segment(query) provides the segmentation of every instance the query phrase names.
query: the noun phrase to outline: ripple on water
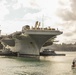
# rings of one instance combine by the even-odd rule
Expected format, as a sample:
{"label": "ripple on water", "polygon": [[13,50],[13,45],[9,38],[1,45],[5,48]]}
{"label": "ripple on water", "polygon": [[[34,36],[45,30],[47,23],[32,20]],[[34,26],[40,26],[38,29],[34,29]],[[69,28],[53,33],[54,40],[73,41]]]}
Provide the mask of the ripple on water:
{"label": "ripple on water", "polygon": [[75,55],[74,57],[74,54],[76,55],[75,53],[72,55],[70,57],[71,52],[69,55],[68,53],[69,56],[59,57],[48,57],[44,58],[41,60],[40,61],[30,60],[27,58],[28,59],[22,58],[18,57],[20,58],[14,57],[16,58],[12,57],[8,58],[9,57],[0,57],[0,75],[76,75],[76,69],[71,69],[71,66],[73,58],[76,57]]}

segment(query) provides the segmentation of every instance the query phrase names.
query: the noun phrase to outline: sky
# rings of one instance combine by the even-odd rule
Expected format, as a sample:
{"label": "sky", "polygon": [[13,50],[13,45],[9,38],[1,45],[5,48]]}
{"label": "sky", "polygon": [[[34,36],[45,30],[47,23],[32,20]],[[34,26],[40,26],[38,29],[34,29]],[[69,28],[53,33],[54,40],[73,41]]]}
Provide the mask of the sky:
{"label": "sky", "polygon": [[0,28],[2,31],[1,35],[2,34],[10,34],[16,31],[21,31],[23,26],[27,25],[34,26],[36,21],[40,21],[41,23],[41,27],[46,27],[50,26],[50,27],[54,28],[58,29],[57,28],[61,31],[63,31],[63,34],[62,34],[58,36],[57,36],[56,40],[60,41],[57,43],[67,43],[67,44],[71,43],[75,43],[76,41],[76,0],[0,0]]}

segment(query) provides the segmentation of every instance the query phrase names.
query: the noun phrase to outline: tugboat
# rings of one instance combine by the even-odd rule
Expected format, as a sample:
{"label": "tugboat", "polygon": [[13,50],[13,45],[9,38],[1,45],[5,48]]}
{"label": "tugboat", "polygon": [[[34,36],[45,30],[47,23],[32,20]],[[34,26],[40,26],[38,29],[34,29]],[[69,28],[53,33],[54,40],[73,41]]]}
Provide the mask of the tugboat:
{"label": "tugboat", "polygon": [[65,56],[65,54],[56,54],[55,51],[47,49],[44,49],[41,53],[40,51],[40,56]]}

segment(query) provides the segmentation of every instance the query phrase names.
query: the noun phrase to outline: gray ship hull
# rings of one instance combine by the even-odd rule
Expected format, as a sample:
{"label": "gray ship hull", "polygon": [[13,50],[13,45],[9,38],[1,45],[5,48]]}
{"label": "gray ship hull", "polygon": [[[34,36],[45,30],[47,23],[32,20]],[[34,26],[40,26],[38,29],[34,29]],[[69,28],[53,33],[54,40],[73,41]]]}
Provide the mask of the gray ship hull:
{"label": "gray ship hull", "polygon": [[[36,22],[35,28],[31,29],[30,28],[28,25],[23,27],[22,29],[23,30],[19,32],[15,32],[11,34],[4,37],[2,37],[1,41],[4,46],[7,47],[7,45],[10,49],[10,51],[18,53],[18,55],[32,55],[37,56],[35,55],[39,56],[40,55],[40,51],[43,46],[45,46],[52,45],[54,40],[55,37],[56,39],[56,36],[61,34],[63,33],[58,30],[48,28],[50,29],[43,28],[45,29],[41,28],[39,28],[39,25],[37,28],[37,23],[39,22]],[[9,39],[6,39],[7,38]]]}
{"label": "gray ship hull", "polygon": [[57,35],[61,34],[61,32],[57,31],[39,31],[41,30],[37,31],[26,30],[25,32],[19,35],[13,35],[13,39],[15,40],[15,46],[11,47],[10,45],[10,50],[13,52],[17,52],[21,55],[40,55],[40,50],[46,42],[50,39],[50,42],[54,42],[52,41],[56,36]]}

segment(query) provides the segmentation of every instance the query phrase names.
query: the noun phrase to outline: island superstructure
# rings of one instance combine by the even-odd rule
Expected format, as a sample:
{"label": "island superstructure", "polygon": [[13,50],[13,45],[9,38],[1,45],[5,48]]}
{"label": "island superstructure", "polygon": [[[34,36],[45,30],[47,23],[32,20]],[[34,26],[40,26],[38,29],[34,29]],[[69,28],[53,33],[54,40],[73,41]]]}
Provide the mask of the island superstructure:
{"label": "island superstructure", "polygon": [[20,55],[25,55],[23,56],[28,55],[35,55],[33,56],[38,55],[40,55],[40,51],[42,47],[50,45],[54,44],[53,43],[55,37],[56,39],[56,36],[62,34],[62,32],[53,28],[47,27],[49,28],[40,28],[40,22],[36,21],[35,26],[36,27],[32,27],[32,28],[28,25],[22,27],[22,31],[17,31],[9,35],[4,36],[6,37],[2,36],[1,41],[1,42],[4,46],[6,49],[7,47],[10,48],[10,51],[15,52],[16,52]]}

